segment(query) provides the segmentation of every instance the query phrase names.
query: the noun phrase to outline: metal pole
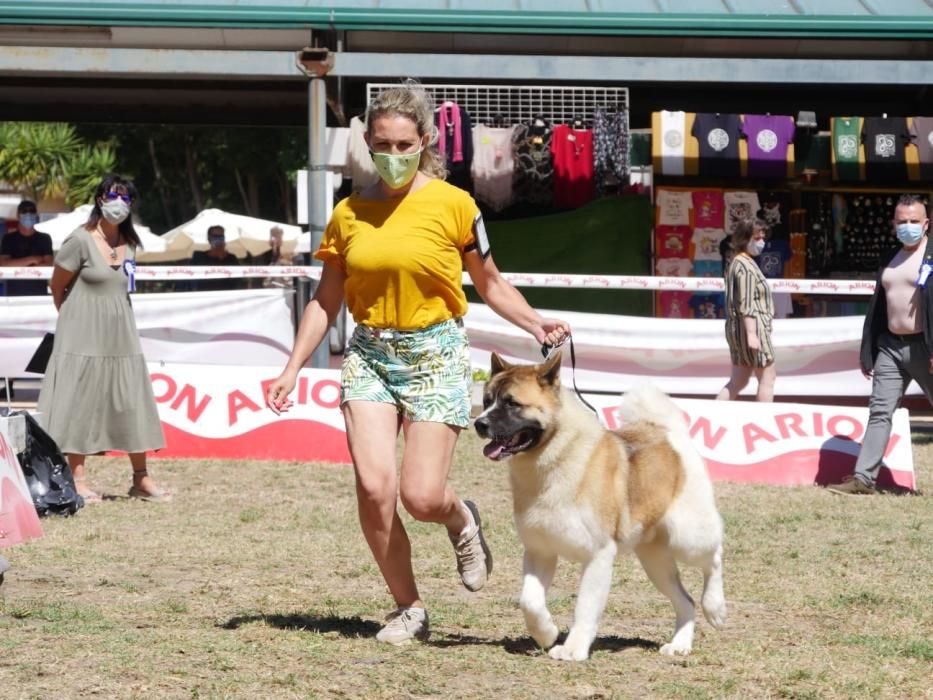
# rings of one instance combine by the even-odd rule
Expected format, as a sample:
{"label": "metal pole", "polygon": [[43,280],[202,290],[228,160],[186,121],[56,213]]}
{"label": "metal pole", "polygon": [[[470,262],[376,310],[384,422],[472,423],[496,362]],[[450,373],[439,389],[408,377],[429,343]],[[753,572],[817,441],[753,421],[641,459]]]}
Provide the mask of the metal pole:
{"label": "metal pole", "polygon": [[[327,197],[334,195],[327,191],[326,171],[326,89],[324,75],[311,75],[309,82],[309,155],[308,178],[308,205],[309,227],[312,254],[320,245],[326,224]],[[328,339],[326,335],[313,353],[311,358],[312,368],[329,368],[330,352]],[[312,297],[317,285],[317,280],[311,280],[310,287]],[[312,257],[311,266],[322,266],[323,262]]]}

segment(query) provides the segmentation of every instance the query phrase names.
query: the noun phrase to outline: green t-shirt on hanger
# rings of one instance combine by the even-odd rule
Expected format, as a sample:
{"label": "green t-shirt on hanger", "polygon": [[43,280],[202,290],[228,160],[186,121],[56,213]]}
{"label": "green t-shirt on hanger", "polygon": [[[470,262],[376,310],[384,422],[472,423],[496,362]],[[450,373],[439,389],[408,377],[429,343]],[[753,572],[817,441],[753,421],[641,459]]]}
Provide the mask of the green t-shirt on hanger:
{"label": "green t-shirt on hanger", "polygon": [[832,121],[831,131],[832,135],[833,174],[834,180],[861,180],[859,164],[859,159],[861,140],[861,117],[834,117]]}

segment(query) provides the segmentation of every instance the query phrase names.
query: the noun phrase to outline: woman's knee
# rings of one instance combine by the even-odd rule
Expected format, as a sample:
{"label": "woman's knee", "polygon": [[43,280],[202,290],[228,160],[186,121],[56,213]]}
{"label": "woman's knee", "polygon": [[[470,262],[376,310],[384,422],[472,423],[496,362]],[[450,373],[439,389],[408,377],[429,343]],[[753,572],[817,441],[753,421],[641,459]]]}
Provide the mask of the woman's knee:
{"label": "woman's knee", "polygon": [[436,522],[442,519],[445,501],[443,490],[427,489],[420,485],[405,484],[403,480],[400,490],[399,496],[405,510],[417,521]]}

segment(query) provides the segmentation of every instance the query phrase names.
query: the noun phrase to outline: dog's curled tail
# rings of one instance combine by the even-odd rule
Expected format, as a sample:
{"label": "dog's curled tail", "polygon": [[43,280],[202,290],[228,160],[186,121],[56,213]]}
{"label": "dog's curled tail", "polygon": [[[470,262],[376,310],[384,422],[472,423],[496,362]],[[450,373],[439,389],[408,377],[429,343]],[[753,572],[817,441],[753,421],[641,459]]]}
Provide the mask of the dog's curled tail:
{"label": "dog's curled tail", "polygon": [[656,385],[648,383],[641,383],[634,386],[623,395],[619,409],[624,423],[643,421],[651,422],[661,426],[672,432],[681,433],[687,433],[689,427],[686,417],[682,411],[667,394],[660,390]]}

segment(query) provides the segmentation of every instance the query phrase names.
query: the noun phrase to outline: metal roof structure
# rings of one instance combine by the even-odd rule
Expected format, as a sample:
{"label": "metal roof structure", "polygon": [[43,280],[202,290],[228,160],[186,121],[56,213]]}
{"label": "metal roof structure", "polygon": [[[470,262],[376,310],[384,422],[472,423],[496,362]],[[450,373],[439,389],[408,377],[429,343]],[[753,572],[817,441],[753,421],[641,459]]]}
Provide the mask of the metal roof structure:
{"label": "metal roof structure", "polygon": [[342,0],[160,0],[145,2],[120,2],[116,0],[22,0],[0,2],[0,24],[79,26],[133,26],[156,27],[294,28],[346,31],[394,31],[643,36],[730,36],[856,38],[925,38],[933,33],[933,4],[928,0]]}

